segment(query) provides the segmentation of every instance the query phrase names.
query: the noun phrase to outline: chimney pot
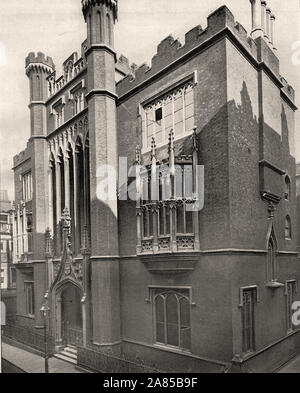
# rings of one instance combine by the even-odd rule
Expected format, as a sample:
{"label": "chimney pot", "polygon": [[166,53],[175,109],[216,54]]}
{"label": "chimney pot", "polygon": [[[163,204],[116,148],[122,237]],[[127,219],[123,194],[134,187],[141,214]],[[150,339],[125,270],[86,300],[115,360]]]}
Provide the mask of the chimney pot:
{"label": "chimney pot", "polygon": [[275,51],[276,49],[274,43],[274,26],[276,18],[274,14],[271,14],[270,19],[270,33],[271,31],[270,43],[272,46]]}
{"label": "chimney pot", "polygon": [[251,35],[253,39],[258,38],[256,37],[262,36],[261,15],[261,0],[250,0],[251,5],[252,23],[252,30]]}
{"label": "chimney pot", "polygon": [[265,35],[266,37],[266,12],[267,2],[263,0],[261,0],[261,24],[264,37]]}
{"label": "chimney pot", "polygon": [[266,8],[266,36],[270,41],[271,27],[271,10],[270,8]]}

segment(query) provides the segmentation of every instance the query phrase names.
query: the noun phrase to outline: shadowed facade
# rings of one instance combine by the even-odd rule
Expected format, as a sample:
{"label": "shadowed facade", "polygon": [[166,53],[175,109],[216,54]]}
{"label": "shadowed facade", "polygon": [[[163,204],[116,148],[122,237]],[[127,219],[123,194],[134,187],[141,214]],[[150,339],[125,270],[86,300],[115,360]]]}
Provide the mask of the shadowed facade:
{"label": "shadowed facade", "polygon": [[[82,2],[84,19],[87,25],[87,39],[82,45],[81,56],[74,52],[63,64],[64,75],[57,78],[53,61],[41,53],[30,53],[26,60],[26,73],[30,81],[32,134],[25,152],[14,158],[16,197],[15,221],[25,240],[15,257],[17,273],[18,310],[17,323],[34,331],[42,327],[39,309],[46,302],[50,308],[49,329],[56,352],[70,345],[77,347],[77,361],[80,366],[100,371],[181,371],[186,372],[271,371],[299,352],[299,332],[291,324],[291,303],[297,296],[297,284],[300,277],[297,255],[297,231],[294,135],[294,90],[281,75],[273,37],[274,16],[268,10],[264,1],[251,0],[253,31],[250,37],[225,5],[208,16],[206,29],[198,26],[186,34],[184,46],[170,35],[159,44],[150,66],[132,67],[124,56],[117,58],[114,48],[114,27],[118,14],[117,0],[86,0]],[[98,200],[97,188],[101,179],[96,170],[106,165],[112,166],[116,172],[130,172],[128,184],[113,183],[113,192],[117,197],[109,201]],[[201,199],[196,184],[196,165],[204,165],[204,208],[200,211],[190,211],[189,206]],[[20,180],[30,171],[32,180],[32,198],[26,202],[22,199]],[[137,195],[137,201],[118,197],[127,190]],[[158,199],[153,193],[150,180],[158,178]],[[170,169],[169,177],[157,170],[158,164]],[[191,173],[192,182],[189,187],[184,180],[185,173]],[[119,157],[127,157],[127,168],[119,165]],[[163,189],[167,184],[170,192],[167,198],[163,198]],[[29,250],[29,233],[33,243]]]}

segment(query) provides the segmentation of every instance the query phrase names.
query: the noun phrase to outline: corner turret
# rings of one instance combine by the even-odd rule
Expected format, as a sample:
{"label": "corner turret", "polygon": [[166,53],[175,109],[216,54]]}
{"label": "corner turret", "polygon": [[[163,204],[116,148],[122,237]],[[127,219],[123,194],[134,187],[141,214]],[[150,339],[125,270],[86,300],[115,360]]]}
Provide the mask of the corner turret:
{"label": "corner turret", "polygon": [[82,9],[85,20],[87,24],[87,39],[88,47],[95,45],[104,44],[113,47],[114,45],[114,24],[117,18],[118,12],[118,0],[82,0]]}
{"label": "corner turret", "polygon": [[30,82],[30,103],[37,102],[45,102],[48,96],[47,89],[48,89],[47,78],[55,69],[55,65],[51,57],[47,57],[41,52],[36,53],[30,52],[25,61],[25,70]]}

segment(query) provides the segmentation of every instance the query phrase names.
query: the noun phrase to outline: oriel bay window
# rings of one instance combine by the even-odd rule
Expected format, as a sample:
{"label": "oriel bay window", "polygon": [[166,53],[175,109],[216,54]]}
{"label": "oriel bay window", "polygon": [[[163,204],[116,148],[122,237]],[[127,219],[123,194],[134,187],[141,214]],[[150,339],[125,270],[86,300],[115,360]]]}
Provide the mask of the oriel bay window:
{"label": "oriel bay window", "polygon": [[172,290],[156,289],[153,292],[153,303],[154,325],[155,332],[154,337],[155,342],[158,344],[184,350],[190,350],[191,346],[191,332],[190,309],[189,291],[177,289]]}
{"label": "oriel bay window", "polygon": [[148,104],[144,107],[143,126],[143,150],[149,150],[151,146],[153,136],[158,146],[167,143],[171,128],[174,132],[174,138],[178,139],[187,135],[193,132],[194,124],[194,93],[193,89],[194,85],[193,81],[189,81]]}
{"label": "oriel bay window", "polygon": [[138,151],[136,182],[137,186],[137,253],[142,254],[185,251],[195,250],[199,250],[199,211],[194,208],[194,204],[197,200],[197,193],[195,168],[198,164],[198,152],[196,140],[197,138],[196,129],[191,137],[193,141],[193,150],[191,155],[185,156],[175,157],[174,150],[174,135],[172,129],[169,136],[168,159],[164,163],[159,165],[156,156],[156,145],[153,137],[151,147],[151,164],[145,167],[141,166],[141,155]]}

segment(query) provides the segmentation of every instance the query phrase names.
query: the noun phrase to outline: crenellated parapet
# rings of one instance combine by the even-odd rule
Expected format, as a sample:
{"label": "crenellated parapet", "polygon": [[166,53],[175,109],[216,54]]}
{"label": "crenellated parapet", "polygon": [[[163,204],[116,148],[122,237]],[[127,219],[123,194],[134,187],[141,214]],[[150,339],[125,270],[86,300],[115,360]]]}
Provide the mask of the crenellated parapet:
{"label": "crenellated parapet", "polygon": [[82,0],[82,10],[85,18],[90,7],[96,6],[100,6],[101,4],[105,5],[110,8],[113,12],[114,19],[116,20],[118,15],[118,0]]}
{"label": "crenellated parapet", "polygon": [[[254,40],[243,26],[239,22],[235,21],[233,14],[226,6],[222,6],[208,16],[206,30],[199,25],[195,27],[185,34],[185,41],[183,45],[171,36],[166,37],[157,47],[157,52],[152,58],[151,67],[144,63],[139,67],[132,69],[132,73],[128,75],[117,83],[117,92],[120,98],[129,93],[142,84],[169,67],[202,50],[209,46],[214,40],[218,40],[223,35],[228,37],[236,43],[255,66],[259,68],[262,63],[270,70],[280,87],[282,83],[279,71],[279,59],[266,41],[260,37]],[[288,85],[282,89],[293,102],[294,98],[293,88]]]}
{"label": "crenellated parapet", "polygon": [[121,54],[117,61],[116,66],[116,70],[120,72],[125,75],[131,74],[135,71],[132,65],[130,65],[128,58]]}
{"label": "crenellated parapet", "polygon": [[157,47],[157,53],[153,56],[150,68],[146,63],[135,69],[134,76],[129,75],[120,81],[117,86],[119,96],[125,94],[154,75],[158,73],[171,64],[184,58],[197,49],[202,45],[208,45],[212,39],[226,29],[230,30],[253,57],[257,58],[257,46],[254,40],[248,36],[247,32],[242,25],[234,20],[234,16],[226,6],[222,6],[207,17],[207,28],[204,29],[199,25],[195,27],[185,34],[185,43],[183,45],[171,36],[166,37]]}
{"label": "crenellated parapet", "polygon": [[33,70],[38,71],[42,71],[49,74],[53,72],[55,69],[55,65],[51,57],[47,56],[43,53],[39,51],[36,55],[33,51],[26,57],[25,64],[26,73],[27,75]]}
{"label": "crenellated parapet", "polygon": [[31,158],[31,150],[29,146],[29,144],[27,141],[27,146],[25,150],[21,151],[21,152],[13,157],[13,166],[14,168],[18,166],[24,162]]}
{"label": "crenellated parapet", "polygon": [[81,73],[81,71],[85,70],[87,65],[85,58],[83,54],[85,49],[86,41],[82,42],[82,55],[80,58],[77,52],[72,53],[63,63],[62,68],[63,70],[63,74],[57,78],[56,71],[52,72],[47,78],[48,84],[48,96],[50,97],[54,95],[59,91],[67,84],[72,80],[77,77],[77,75]]}

